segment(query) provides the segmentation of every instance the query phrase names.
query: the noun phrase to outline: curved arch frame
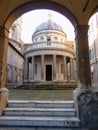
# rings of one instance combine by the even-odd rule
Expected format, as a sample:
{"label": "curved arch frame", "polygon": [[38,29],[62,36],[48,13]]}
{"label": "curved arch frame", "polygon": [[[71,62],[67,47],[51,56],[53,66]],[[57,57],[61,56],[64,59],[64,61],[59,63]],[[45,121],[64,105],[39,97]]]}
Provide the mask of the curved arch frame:
{"label": "curved arch frame", "polygon": [[6,19],[4,25],[7,29],[9,29],[13,22],[19,17],[25,13],[31,11],[38,9],[50,9],[56,11],[60,13],[69,19],[70,21],[74,27],[75,28],[78,22],[77,21],[73,14],[66,8],[62,6],[61,5],[54,2],[44,1],[34,2],[36,1],[32,1],[28,2],[18,7],[12,11]]}
{"label": "curved arch frame", "polygon": [[89,17],[88,21],[89,23],[90,18],[96,13],[98,12],[98,4],[92,11]]}

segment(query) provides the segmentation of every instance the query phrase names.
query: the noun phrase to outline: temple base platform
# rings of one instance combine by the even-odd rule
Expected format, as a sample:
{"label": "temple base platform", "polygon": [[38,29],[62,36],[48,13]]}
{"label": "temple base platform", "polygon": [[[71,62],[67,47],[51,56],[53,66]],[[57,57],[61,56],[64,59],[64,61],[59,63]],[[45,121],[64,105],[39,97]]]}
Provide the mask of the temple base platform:
{"label": "temple base platform", "polygon": [[15,87],[17,89],[34,89],[38,90],[36,89],[41,90],[39,89],[43,90],[41,89],[46,90],[53,90],[57,89],[55,90],[69,89],[73,89],[77,87],[76,81],[24,81],[22,84]]}

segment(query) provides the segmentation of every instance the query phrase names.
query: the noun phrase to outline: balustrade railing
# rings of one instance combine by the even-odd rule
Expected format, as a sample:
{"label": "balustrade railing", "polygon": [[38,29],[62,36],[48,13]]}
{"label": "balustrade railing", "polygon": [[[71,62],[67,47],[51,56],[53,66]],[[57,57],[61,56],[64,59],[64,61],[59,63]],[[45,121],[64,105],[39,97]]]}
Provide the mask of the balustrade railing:
{"label": "balustrade railing", "polygon": [[72,47],[68,45],[63,43],[52,42],[48,41],[50,42],[45,43],[47,42],[44,42],[40,43],[42,42],[36,43],[35,43],[25,49],[25,52],[28,52],[30,50],[39,49],[43,49],[46,48],[44,49],[50,48],[54,48],[58,49],[56,48],[63,49],[64,49],[68,51],[74,52],[74,51],[73,47]]}

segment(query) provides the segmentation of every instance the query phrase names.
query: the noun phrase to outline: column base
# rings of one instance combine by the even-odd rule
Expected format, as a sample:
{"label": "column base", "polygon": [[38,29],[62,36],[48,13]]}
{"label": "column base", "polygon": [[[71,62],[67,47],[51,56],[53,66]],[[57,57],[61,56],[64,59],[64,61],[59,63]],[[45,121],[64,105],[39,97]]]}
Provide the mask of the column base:
{"label": "column base", "polygon": [[8,93],[9,93],[8,89],[4,88],[0,88],[0,115],[1,117],[4,109],[7,105],[8,97]]}
{"label": "column base", "polygon": [[94,88],[86,90],[77,88],[73,93],[74,97],[75,106],[77,113],[77,115],[80,120],[80,126],[83,127],[94,128],[98,128],[98,89],[92,89]]}

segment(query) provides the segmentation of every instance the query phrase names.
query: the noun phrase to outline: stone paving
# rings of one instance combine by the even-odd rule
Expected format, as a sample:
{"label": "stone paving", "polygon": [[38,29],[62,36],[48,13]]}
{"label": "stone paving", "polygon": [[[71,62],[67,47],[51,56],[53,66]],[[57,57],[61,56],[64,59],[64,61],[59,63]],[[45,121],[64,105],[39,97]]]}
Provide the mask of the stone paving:
{"label": "stone paving", "polygon": [[13,100],[11,99],[16,100],[73,100],[73,90],[75,89],[67,90],[24,90],[16,89],[13,89],[9,90],[9,100]]}

